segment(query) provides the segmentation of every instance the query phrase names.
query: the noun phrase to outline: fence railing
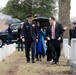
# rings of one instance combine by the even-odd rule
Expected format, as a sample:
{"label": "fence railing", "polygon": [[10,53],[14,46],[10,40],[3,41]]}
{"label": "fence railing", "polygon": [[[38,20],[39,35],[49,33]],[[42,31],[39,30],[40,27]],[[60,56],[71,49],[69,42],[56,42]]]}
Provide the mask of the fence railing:
{"label": "fence railing", "polygon": [[71,69],[72,75],[76,75],[76,39],[72,39],[71,42],[71,47],[68,43],[68,39],[64,39],[63,42],[63,52],[65,57],[67,58],[68,62],[68,63],[71,67]]}
{"label": "fence railing", "polygon": [[0,49],[0,61],[1,63],[3,59],[5,59],[9,56],[16,51],[16,44],[14,43],[15,44],[5,45],[1,48]]}

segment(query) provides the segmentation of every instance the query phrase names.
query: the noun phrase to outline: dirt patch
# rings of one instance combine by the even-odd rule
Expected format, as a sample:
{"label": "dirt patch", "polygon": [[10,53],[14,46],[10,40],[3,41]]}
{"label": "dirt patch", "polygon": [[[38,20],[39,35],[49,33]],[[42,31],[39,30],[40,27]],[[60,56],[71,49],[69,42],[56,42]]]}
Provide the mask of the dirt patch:
{"label": "dirt patch", "polygon": [[41,62],[36,61],[36,63],[34,64],[30,62],[31,63],[26,63],[25,54],[24,53],[26,52],[17,52],[16,50],[16,52],[6,59],[4,60],[6,61],[1,62],[0,65],[0,75],[71,75],[70,68],[71,67],[67,66],[67,62],[66,58],[65,58],[62,56],[61,55],[60,61],[58,65],[51,65],[50,62],[47,62],[45,57]]}
{"label": "dirt patch", "polygon": [[8,70],[6,75],[15,75],[16,74],[18,70],[18,66],[14,66]]}

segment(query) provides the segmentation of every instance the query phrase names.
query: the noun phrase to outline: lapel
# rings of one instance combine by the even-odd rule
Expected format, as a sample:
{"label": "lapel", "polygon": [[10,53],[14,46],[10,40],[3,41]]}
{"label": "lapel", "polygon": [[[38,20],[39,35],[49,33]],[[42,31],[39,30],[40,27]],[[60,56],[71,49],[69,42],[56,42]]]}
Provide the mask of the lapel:
{"label": "lapel", "polygon": [[27,23],[28,27],[30,25],[28,21]]}
{"label": "lapel", "polygon": [[32,26],[33,23],[29,24],[29,22],[27,22],[27,24],[29,27]]}
{"label": "lapel", "polygon": [[57,26],[57,22],[55,25],[55,34],[56,32]]}
{"label": "lapel", "polygon": [[52,25],[50,25],[49,30],[50,33],[52,33]]}

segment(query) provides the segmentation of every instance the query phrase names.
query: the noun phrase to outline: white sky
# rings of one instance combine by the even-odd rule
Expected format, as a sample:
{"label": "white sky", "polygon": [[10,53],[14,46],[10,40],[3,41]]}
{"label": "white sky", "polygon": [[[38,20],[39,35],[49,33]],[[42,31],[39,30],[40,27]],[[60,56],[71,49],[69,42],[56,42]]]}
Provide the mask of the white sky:
{"label": "white sky", "polygon": [[76,17],[76,0],[71,0],[71,7],[70,16],[72,17]]}
{"label": "white sky", "polygon": [[7,2],[9,1],[7,0],[0,0],[0,7],[5,7]]}
{"label": "white sky", "polygon": [[[70,14],[71,12],[70,16],[72,17],[76,17],[76,0],[71,0],[71,9]],[[0,8],[3,7],[5,7],[8,0],[0,0]]]}

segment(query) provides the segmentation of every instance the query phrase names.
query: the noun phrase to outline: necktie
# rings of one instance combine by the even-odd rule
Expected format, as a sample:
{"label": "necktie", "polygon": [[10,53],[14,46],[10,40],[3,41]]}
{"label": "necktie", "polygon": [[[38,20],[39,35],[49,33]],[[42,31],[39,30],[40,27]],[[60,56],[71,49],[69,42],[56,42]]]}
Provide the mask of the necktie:
{"label": "necktie", "polygon": [[54,25],[52,25],[52,39],[55,39],[54,34]]}

